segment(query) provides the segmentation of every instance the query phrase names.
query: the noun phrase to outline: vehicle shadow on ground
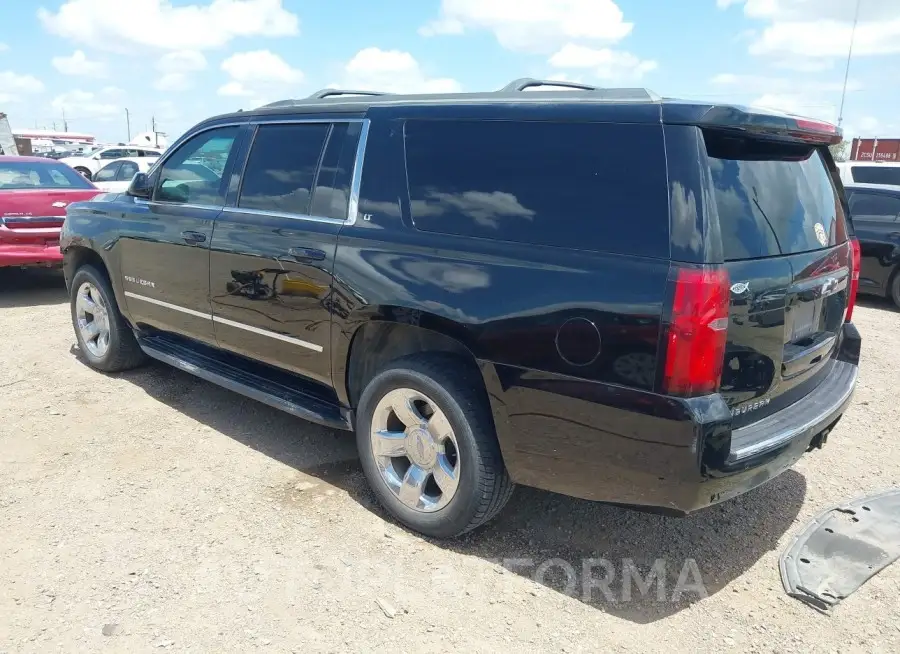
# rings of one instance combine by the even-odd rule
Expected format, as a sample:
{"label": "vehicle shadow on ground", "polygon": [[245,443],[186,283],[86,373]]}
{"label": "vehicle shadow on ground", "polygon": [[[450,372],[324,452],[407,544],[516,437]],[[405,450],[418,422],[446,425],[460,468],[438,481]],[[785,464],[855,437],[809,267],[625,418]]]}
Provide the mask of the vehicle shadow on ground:
{"label": "vehicle shadow on ground", "polygon": [[[790,470],[768,484],[737,499],[684,518],[665,517],[520,487],[499,517],[485,527],[456,541],[428,541],[435,547],[491,561],[550,590],[566,594],[600,610],[639,623],[650,623],[678,612],[731,584],[774,547],[793,523],[802,506],[807,488],[804,476]],[[316,426],[162,364],[152,363],[144,368],[117,375],[143,389],[148,395],[195,420],[302,473],[343,491],[363,506],[390,521],[369,490],[356,457],[353,435]],[[736,581],[735,592],[760,593]],[[653,582],[648,575],[655,570],[659,577]],[[71,351],[83,361],[75,345]],[[780,586],[765,592],[781,593]],[[650,582],[644,592],[638,584]]]}
{"label": "vehicle shadow on ground", "polygon": [[0,308],[17,308],[31,306],[42,306],[58,304],[67,301],[67,294],[64,277],[62,271],[58,269],[39,269],[0,268]]}
{"label": "vehicle shadow on ground", "polygon": [[890,299],[875,295],[859,295],[857,298],[857,305],[869,308],[889,311],[900,312],[900,310]]}

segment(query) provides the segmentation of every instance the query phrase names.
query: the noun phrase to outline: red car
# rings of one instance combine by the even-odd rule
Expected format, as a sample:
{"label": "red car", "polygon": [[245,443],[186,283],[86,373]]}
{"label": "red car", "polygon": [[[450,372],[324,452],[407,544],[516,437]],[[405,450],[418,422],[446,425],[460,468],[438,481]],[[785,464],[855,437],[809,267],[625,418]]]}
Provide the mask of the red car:
{"label": "red car", "polygon": [[101,193],[92,183],[68,166],[51,159],[34,157],[0,156],[0,268],[10,266],[47,266],[60,265],[62,261],[59,245],[59,236],[68,205],[74,202],[88,200]]}

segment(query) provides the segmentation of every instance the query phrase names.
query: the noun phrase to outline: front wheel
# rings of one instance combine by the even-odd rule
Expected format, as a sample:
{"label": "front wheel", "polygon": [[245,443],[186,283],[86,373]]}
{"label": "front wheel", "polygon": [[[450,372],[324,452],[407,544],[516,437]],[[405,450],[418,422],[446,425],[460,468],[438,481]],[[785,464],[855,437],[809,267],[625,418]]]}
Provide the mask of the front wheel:
{"label": "front wheel", "polygon": [[75,170],[87,179],[90,180],[92,179],[92,174],[90,170],[84,167],[78,166],[80,167],[75,167]]}
{"label": "front wheel", "polygon": [[455,537],[474,529],[496,516],[511,496],[513,485],[503,463],[488,404],[478,373],[449,357],[414,356],[397,361],[375,377],[363,392],[357,411],[357,443],[364,472],[380,503],[398,520],[412,529],[429,536],[441,538]]}
{"label": "front wheel", "polygon": [[144,362],[145,356],[139,346],[133,332],[118,309],[113,292],[105,276],[92,266],[86,265],[78,269],[72,278],[70,299],[72,319],[79,347],[88,363],[94,368],[106,372],[117,372],[133,368]]}

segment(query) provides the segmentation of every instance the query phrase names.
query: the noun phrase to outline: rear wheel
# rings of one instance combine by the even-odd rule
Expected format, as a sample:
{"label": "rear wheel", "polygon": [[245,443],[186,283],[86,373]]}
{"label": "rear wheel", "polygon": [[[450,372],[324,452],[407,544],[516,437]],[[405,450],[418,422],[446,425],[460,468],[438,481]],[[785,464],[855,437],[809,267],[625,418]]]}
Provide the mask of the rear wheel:
{"label": "rear wheel", "polygon": [[403,524],[426,535],[441,538],[458,536],[489,521],[503,508],[512,493],[513,485],[504,466],[489,409],[477,373],[450,357],[414,356],[393,363],[370,382],[362,394],[357,413],[357,443],[364,471],[372,488],[382,505]]}
{"label": "rear wheel", "polygon": [[898,308],[900,308],[900,267],[894,273],[889,286],[889,297]]}
{"label": "rear wheel", "polygon": [[88,363],[94,368],[106,372],[117,372],[133,368],[144,362],[145,356],[139,346],[131,329],[119,311],[107,278],[91,265],[85,265],[77,270],[72,278],[70,303],[73,323],[79,347]]}

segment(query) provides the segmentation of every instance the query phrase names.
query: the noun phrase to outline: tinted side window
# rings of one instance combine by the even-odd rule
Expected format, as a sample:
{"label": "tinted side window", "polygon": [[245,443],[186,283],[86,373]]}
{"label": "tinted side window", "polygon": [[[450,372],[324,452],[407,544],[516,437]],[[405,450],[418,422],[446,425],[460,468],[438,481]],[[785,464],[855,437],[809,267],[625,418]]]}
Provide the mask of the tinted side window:
{"label": "tinted side window", "polygon": [[262,125],[258,128],[244,172],[238,207],[298,214],[308,214],[312,186],[330,125],[323,123],[310,124]]}
{"label": "tinted side window", "polygon": [[97,182],[112,181],[116,179],[116,175],[121,165],[121,162],[113,162],[103,167],[94,175],[93,180]]}
{"label": "tinted side window", "polygon": [[408,121],[405,130],[408,175],[412,218],[417,230],[562,247],[661,257],[668,257],[668,194],[662,132],[660,125],[491,121]]}
{"label": "tinted side window", "polygon": [[854,191],[849,201],[852,218],[856,219],[880,221],[896,221],[900,212],[900,198],[879,194]]}
{"label": "tinted side window", "polygon": [[900,167],[894,167],[871,165],[873,166],[853,166],[851,169],[853,181],[859,183],[866,183],[890,185],[900,185]]}
{"label": "tinted side window", "polygon": [[122,149],[112,149],[100,153],[100,159],[115,159],[120,158],[126,156],[126,151]]}
{"label": "tinted side window", "polygon": [[[223,174],[226,162],[231,153],[239,128],[234,126],[208,130],[200,133],[183,143],[164,163],[159,171],[159,182],[153,199],[171,202],[218,206],[224,204]],[[216,162],[216,169],[210,168],[207,162]]]}
{"label": "tinted side window", "polygon": [[328,140],[317,178],[310,208],[310,215],[346,220],[347,216],[353,165],[361,130],[361,123],[342,123],[334,125]]}

